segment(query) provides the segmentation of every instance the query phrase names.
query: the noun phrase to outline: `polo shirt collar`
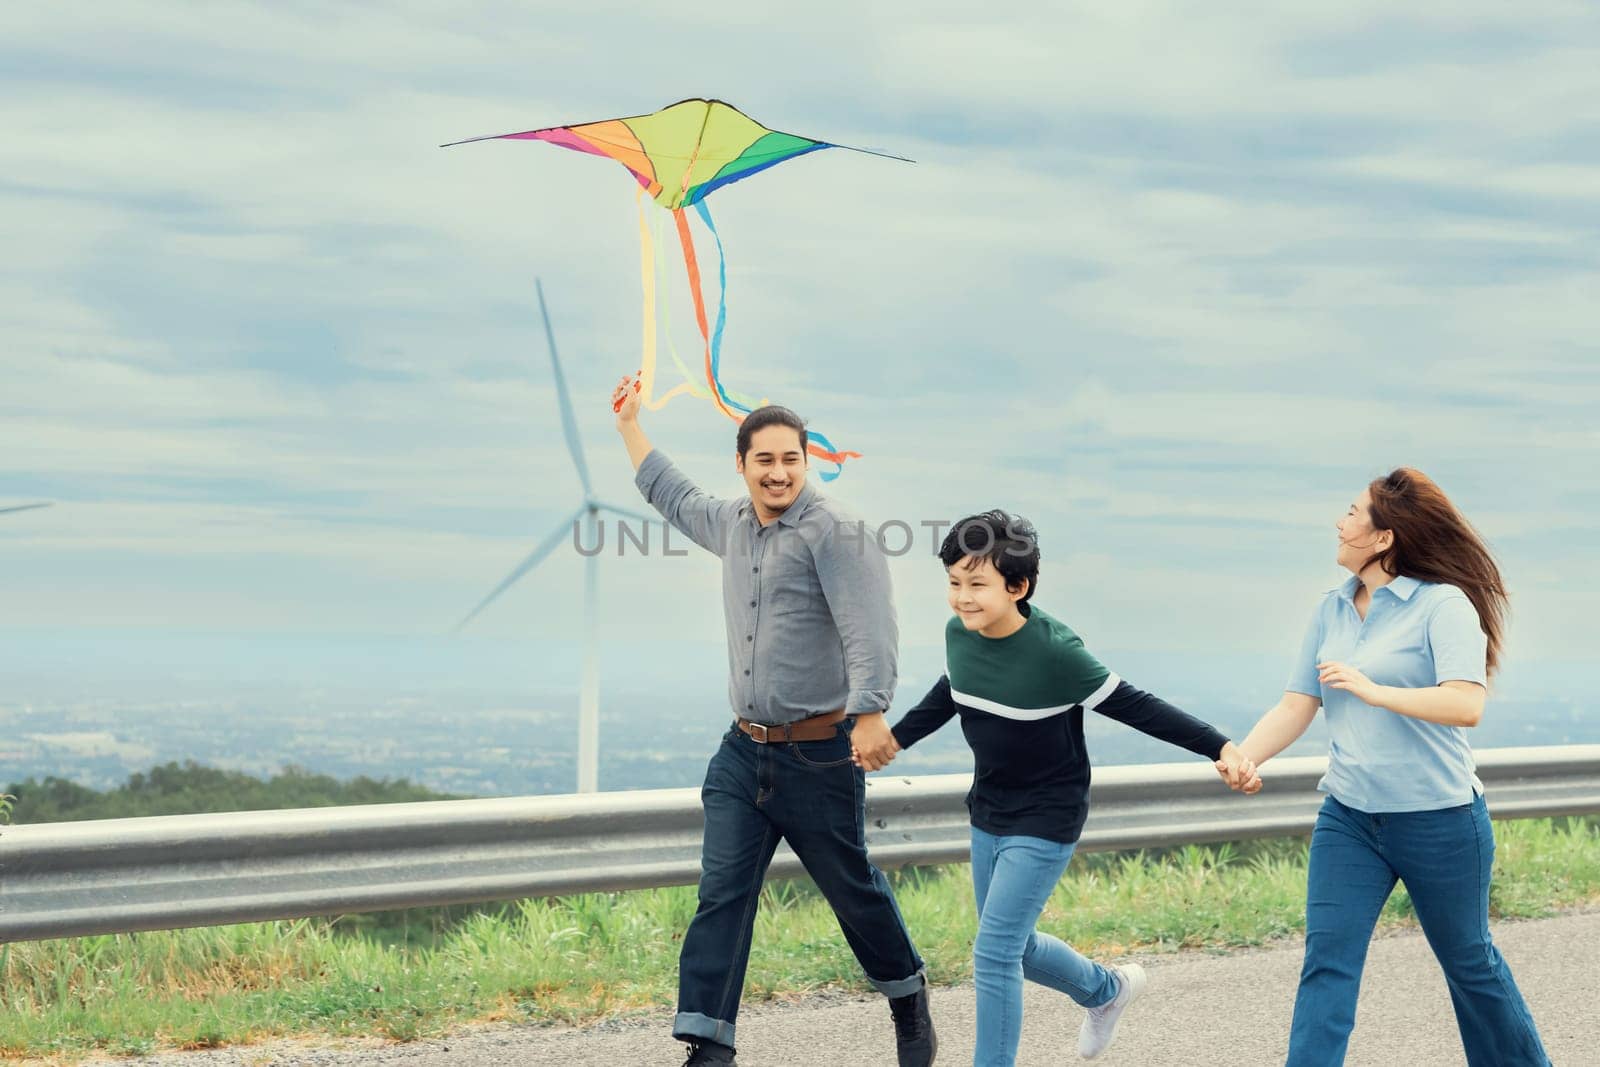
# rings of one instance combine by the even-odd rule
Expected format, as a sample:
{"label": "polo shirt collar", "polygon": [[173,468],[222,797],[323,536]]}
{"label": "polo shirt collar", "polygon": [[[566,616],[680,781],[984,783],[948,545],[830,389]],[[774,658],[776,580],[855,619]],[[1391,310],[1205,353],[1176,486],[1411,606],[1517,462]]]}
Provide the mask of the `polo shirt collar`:
{"label": "polo shirt collar", "polygon": [[[1410,600],[1422,583],[1416,578],[1402,575],[1398,576],[1382,587],[1403,602]],[[1352,576],[1337,590],[1342,599],[1352,602],[1361,585],[1360,576]]]}
{"label": "polo shirt collar", "polygon": [[1385,587],[1402,601],[1409,601],[1412,596],[1422,583],[1416,578],[1402,575],[1395,578]]}

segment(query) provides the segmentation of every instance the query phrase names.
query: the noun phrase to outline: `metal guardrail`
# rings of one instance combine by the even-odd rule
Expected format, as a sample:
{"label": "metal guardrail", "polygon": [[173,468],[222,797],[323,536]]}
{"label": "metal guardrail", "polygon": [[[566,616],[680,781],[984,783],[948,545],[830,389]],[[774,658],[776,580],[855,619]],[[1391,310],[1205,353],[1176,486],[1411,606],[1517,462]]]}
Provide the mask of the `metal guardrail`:
{"label": "metal guardrail", "polygon": [[[139,818],[0,828],[0,942],[170,928],[684,884],[698,880],[702,819],[698,789],[643,791]],[[1327,762],[1322,757],[1272,760],[1263,793],[1249,798],[1227,791],[1205,762],[1096,768],[1082,851],[1145,848],[1307,833],[1322,799],[1314,790]],[[870,778],[867,793],[868,844],[880,867],[968,860],[966,796],[971,775]],[[1600,813],[1600,745],[1484,750],[1477,754],[1480,774],[1496,819]],[[773,876],[802,875],[797,858],[784,846],[773,863]]]}

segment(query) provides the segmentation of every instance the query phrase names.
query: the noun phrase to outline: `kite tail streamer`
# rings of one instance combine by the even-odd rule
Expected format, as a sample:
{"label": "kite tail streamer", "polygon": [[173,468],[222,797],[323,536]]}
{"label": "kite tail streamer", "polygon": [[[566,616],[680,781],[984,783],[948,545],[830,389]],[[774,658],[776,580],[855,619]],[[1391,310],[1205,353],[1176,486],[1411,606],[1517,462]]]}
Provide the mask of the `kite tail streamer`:
{"label": "kite tail streamer", "polygon": [[[725,250],[708,208],[703,200],[694,204],[697,213],[713,237],[718,251],[718,263],[719,303],[715,327],[709,340],[711,376],[720,383],[720,364],[721,346],[726,324],[726,295],[727,279]],[[724,399],[744,414],[748,414],[753,408],[734,400],[719,384]]]}
{"label": "kite tail streamer", "polygon": [[641,246],[641,280],[643,296],[642,320],[643,324],[642,351],[639,380],[642,405],[649,410],[658,410],[677,395],[697,392],[691,374],[678,358],[675,349],[672,354],[686,380],[659,398],[653,398],[653,391],[656,366],[657,302],[657,289],[655,265],[656,256],[643,201],[643,188],[635,196],[641,213],[639,217]]}
{"label": "kite tail streamer", "polygon": [[[711,233],[717,245],[719,260],[719,305],[715,329],[710,342],[713,375],[721,382],[720,361],[721,348],[726,322],[726,298],[727,276],[725,250],[705,202],[701,200],[694,204],[703,222]],[[764,406],[769,402],[765,398],[757,400],[723,386],[722,393],[735,408],[747,413],[760,406]]]}
{"label": "kite tail streamer", "polygon": [[639,214],[639,228],[641,243],[642,327],[642,345],[639,375],[642,403],[649,408],[652,404],[656,354],[656,287],[653,267],[654,254],[643,202],[643,187],[636,192],[636,204]]}
{"label": "kite tail streamer", "polygon": [[684,255],[689,285],[695,308],[697,323],[705,343],[705,378],[711,389],[711,399],[721,411],[736,422],[741,421],[743,415],[733,409],[718,380],[712,360],[711,333],[708,324],[697,259],[695,253],[687,218],[682,208],[676,208],[672,211]]}
{"label": "kite tail streamer", "polygon": [[[696,398],[705,398],[709,395],[705,389],[697,383],[695,374],[679,354],[674,342],[671,318],[671,300],[658,303],[661,320],[661,331],[665,338],[668,351],[683,381],[673,392],[683,389]],[[664,213],[656,215],[654,230],[654,255],[656,271],[656,282],[658,290],[666,273],[666,265],[662,250],[666,218]]]}
{"label": "kite tail streamer", "polygon": [[[720,385],[720,361],[721,345],[726,322],[726,262],[724,248],[705,202],[701,200],[693,204],[697,212],[716,242],[719,258],[719,305],[715,329],[708,343],[711,373]],[[825,435],[808,429],[808,453],[834,465],[834,470],[822,472],[821,477],[824,482],[835,480],[842,471],[842,465],[848,459],[861,457],[859,452],[840,452]],[[740,403],[724,390],[722,395],[745,414],[753,409]]]}
{"label": "kite tail streamer", "polygon": [[849,459],[861,458],[861,453],[850,451],[839,451],[825,435],[808,428],[807,433],[809,454],[834,465],[834,470],[821,472],[820,478],[826,483],[836,479],[842,471],[844,462]]}
{"label": "kite tail streamer", "polygon": [[[711,399],[723,413],[736,422],[741,421],[751,408],[734,400],[724,388],[719,378],[720,344],[725,322],[725,291],[720,305],[716,332],[712,331],[707,315],[698,262],[686,216],[682,208],[672,210],[682,248],[698,326],[705,344],[705,379],[711,390]],[[839,450],[825,435],[808,430],[808,454],[834,465],[834,470],[821,472],[823,482],[830,482],[838,477],[846,460],[860,458],[861,453]],[[725,256],[718,236],[720,277],[725,290]],[[700,215],[716,237],[716,232],[703,205],[696,205]]]}

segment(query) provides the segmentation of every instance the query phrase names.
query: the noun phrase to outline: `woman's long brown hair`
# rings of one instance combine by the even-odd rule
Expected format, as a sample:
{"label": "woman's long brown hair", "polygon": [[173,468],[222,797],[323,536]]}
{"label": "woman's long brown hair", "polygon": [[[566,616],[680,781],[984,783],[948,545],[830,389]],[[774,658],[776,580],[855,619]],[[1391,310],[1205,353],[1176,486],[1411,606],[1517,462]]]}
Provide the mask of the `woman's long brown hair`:
{"label": "woman's long brown hair", "polygon": [[1374,529],[1394,532],[1393,545],[1375,558],[1388,574],[1459,587],[1474,605],[1487,640],[1487,673],[1493,676],[1499,665],[1509,598],[1498,567],[1485,542],[1434,481],[1414,468],[1402,467],[1369,483],[1370,513]]}

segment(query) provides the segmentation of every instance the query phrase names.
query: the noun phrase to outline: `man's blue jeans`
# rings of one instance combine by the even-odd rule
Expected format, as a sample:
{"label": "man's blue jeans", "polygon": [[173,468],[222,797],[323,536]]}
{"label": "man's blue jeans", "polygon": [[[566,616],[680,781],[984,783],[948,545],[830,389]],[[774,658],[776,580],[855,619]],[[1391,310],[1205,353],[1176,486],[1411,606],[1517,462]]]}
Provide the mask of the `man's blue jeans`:
{"label": "man's blue jeans", "polygon": [[1371,814],[1352,809],[1330,796],[1325,800],[1313,830],[1309,867],[1305,957],[1294,1009],[1288,1064],[1293,1067],[1342,1064],[1353,1025],[1361,975],[1375,922],[1398,880],[1405,884],[1424,933],[1446,977],[1468,1064],[1472,1067],[1541,1067],[1549,1063],[1530,1013],[1503,958],[1493,944],[1488,925],[1489,886],[1495,845],[1484,797],[1466,805],[1425,812]]}
{"label": "man's blue jeans", "polygon": [[908,934],[887,880],[868,860],[864,839],[865,773],[850,762],[849,732],[855,721],[847,718],[834,739],[807,742],[761,744],[731,728],[710,762],[702,791],[705,821],[698,909],[686,933],[680,955],[679,996],[673,1034],[680,1039],[708,1039],[734,1046],[735,1024],[750,950],[755,914],[764,876],[780,839],[787,841],[833,909],[849,945],[873,986],[891,998],[915,993],[924,986],[923,965]]}
{"label": "man's blue jeans", "polygon": [[1028,836],[995,836],[972,827],[972,872],[979,922],[974,948],[974,977],[977,993],[976,1041],[974,1063],[978,1067],[1008,1067],[1013,1064],[1020,1039],[1023,978],[1062,992],[1084,1007],[1102,1006],[1117,994],[1116,979],[1108,969],[1086,958],[1057,938],[1034,929],[1037,920],[1072,856],[1075,846]]}

